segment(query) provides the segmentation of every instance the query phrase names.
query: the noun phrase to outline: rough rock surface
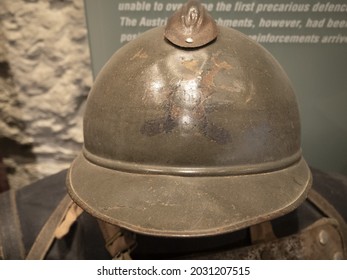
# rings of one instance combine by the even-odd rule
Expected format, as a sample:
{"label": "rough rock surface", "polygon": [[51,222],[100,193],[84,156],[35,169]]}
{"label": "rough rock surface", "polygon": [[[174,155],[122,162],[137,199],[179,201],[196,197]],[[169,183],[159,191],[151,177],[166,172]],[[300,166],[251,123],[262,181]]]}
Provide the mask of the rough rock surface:
{"label": "rough rock surface", "polygon": [[51,0],[47,1],[29,0],[0,0],[0,155],[6,167],[10,187],[18,188],[38,179],[54,173],[67,167],[80,149],[83,141],[82,132],[82,113],[86,98],[92,83],[90,60],[84,12],[83,0]]}

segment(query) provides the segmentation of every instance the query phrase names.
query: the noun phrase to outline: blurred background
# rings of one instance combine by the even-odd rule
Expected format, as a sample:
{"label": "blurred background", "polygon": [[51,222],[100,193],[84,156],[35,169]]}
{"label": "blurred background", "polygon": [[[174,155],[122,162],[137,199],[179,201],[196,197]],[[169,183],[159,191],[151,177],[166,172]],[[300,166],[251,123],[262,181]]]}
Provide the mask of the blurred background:
{"label": "blurred background", "polygon": [[83,141],[82,132],[82,115],[83,105],[92,84],[92,78],[84,6],[83,0],[62,1],[58,0],[40,1],[30,0],[0,0],[0,139],[1,181],[2,188],[10,187],[19,188],[38,179],[57,172],[67,167],[80,149]]}

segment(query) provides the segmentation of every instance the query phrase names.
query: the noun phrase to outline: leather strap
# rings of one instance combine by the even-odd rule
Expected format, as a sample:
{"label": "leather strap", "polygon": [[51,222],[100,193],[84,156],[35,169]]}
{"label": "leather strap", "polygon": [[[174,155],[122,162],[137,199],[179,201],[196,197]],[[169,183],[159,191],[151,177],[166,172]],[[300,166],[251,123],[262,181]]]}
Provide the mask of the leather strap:
{"label": "leather strap", "polygon": [[347,225],[344,219],[343,218],[335,208],[321,195],[316,191],[313,189],[311,189],[308,194],[308,200],[316,206],[321,212],[328,217],[335,219],[337,221],[343,244],[345,258],[347,258]]}
{"label": "leather strap", "polygon": [[[254,245],[229,250],[229,249],[212,252],[205,252],[187,256],[183,259],[193,259],[198,260],[202,259],[225,260],[277,260],[281,259],[296,260],[316,260],[320,259],[324,260],[331,259],[339,259],[343,244],[337,224],[336,220],[332,218],[322,218],[311,225],[302,231],[292,235],[266,242],[258,243]],[[325,232],[327,238],[320,239],[321,232]]]}
{"label": "leather strap", "polygon": [[45,257],[55,238],[55,233],[57,228],[62,222],[68,211],[74,203],[69,196],[70,195],[66,195],[61,201],[48,219],[44,226],[41,230],[29,252],[26,259],[31,260],[41,260]]}
{"label": "leather strap", "polygon": [[98,223],[105,241],[105,247],[112,257],[113,260],[131,260],[131,253],[134,249],[136,247],[136,243],[135,234],[134,234],[115,225],[109,224],[102,221],[98,219]]}
{"label": "leather strap", "polygon": [[16,202],[15,192],[12,190],[5,192],[0,195],[0,259],[15,260],[24,259],[25,250],[23,244],[21,227],[18,214]]}
{"label": "leather strap", "polygon": [[253,244],[257,244],[270,241],[277,239],[273,231],[273,229],[270,221],[266,221],[252,226],[250,228],[250,233],[251,243]]}

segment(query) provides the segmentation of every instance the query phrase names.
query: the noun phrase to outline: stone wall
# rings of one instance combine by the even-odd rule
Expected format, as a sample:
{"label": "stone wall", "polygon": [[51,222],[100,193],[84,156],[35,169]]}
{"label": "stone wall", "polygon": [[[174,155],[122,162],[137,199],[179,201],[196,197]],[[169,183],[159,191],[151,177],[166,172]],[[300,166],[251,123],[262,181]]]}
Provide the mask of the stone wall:
{"label": "stone wall", "polygon": [[0,0],[0,158],[6,167],[10,188],[18,188],[38,179],[59,171],[67,167],[80,149],[83,141],[82,132],[82,114],[86,98],[92,83],[92,78],[83,0]]}

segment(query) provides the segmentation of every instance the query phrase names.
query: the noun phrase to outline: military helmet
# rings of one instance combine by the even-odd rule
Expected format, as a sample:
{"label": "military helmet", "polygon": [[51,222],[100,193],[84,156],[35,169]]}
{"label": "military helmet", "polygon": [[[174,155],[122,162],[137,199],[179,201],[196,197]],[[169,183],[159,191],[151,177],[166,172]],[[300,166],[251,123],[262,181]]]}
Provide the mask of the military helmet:
{"label": "military helmet", "polygon": [[302,155],[300,145],[300,123],[297,102],[289,79],[277,61],[261,46],[238,31],[216,25],[214,21],[197,1],[190,1],[169,19],[166,26],[151,29],[118,50],[110,59],[98,75],[88,98],[84,119],[84,147],[69,169],[67,180],[68,191],[75,202],[92,215],[102,220],[135,232],[152,235],[181,237],[214,235],[233,231],[283,215],[296,208],[305,198],[311,183],[311,173]]}

